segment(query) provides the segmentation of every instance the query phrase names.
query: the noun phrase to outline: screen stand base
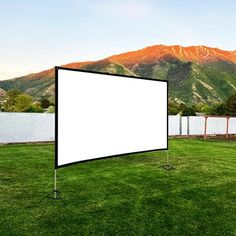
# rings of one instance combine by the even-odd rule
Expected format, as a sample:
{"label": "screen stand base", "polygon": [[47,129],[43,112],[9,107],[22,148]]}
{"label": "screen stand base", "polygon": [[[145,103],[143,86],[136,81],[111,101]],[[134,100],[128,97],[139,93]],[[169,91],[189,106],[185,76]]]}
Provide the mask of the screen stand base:
{"label": "screen stand base", "polygon": [[59,200],[64,204],[62,205],[66,205],[61,195],[61,192],[58,190],[54,190],[50,192],[47,196],[42,198],[39,203],[41,203],[43,200],[48,199],[55,200]]}
{"label": "screen stand base", "polygon": [[49,193],[46,197],[51,199],[58,200],[62,200],[62,198],[61,194],[59,190],[53,190],[53,191]]}
{"label": "screen stand base", "polygon": [[46,198],[54,200],[61,200],[65,206],[65,203],[62,197],[61,193],[57,188],[57,181],[56,183],[57,177],[57,173],[55,168],[54,175],[54,188],[47,196],[43,198],[40,202],[42,202],[42,200],[46,199]]}
{"label": "screen stand base", "polygon": [[175,170],[177,169],[173,166],[169,164],[166,164],[162,165],[162,167],[163,168],[169,171],[171,170]]}
{"label": "screen stand base", "polygon": [[170,164],[169,159],[169,152],[168,151],[166,152],[167,156],[166,163],[160,166],[166,170],[171,171],[172,170],[176,170],[176,168],[172,165]]}

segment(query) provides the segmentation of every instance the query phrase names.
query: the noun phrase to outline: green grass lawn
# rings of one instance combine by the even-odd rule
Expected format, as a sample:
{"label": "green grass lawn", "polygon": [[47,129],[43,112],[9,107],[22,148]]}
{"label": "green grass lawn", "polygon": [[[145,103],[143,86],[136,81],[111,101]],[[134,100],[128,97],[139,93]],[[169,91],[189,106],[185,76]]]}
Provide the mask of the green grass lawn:
{"label": "green grass lawn", "polygon": [[172,164],[178,169],[169,173],[160,167],[165,161],[166,155],[165,151],[140,154],[83,163],[63,168],[58,170],[58,186],[62,193],[66,206],[60,201],[46,199],[39,203],[41,199],[53,189],[54,161],[54,145],[8,145],[0,147],[0,235],[94,235],[119,235],[124,236],[135,235],[221,235],[236,235],[236,143],[185,139],[171,139],[169,152]]}

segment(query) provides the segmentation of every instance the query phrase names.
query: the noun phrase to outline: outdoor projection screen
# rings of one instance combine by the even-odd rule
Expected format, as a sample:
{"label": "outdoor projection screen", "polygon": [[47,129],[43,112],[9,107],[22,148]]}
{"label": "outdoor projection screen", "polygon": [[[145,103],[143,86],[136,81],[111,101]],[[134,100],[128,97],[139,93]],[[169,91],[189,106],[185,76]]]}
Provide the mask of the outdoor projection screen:
{"label": "outdoor projection screen", "polygon": [[117,75],[113,75],[57,67],[55,68],[56,78],[56,149],[55,168],[61,167],[71,164],[95,159],[146,151],[163,150],[167,149],[168,143],[168,131],[167,102],[168,86],[167,81],[160,80]]}

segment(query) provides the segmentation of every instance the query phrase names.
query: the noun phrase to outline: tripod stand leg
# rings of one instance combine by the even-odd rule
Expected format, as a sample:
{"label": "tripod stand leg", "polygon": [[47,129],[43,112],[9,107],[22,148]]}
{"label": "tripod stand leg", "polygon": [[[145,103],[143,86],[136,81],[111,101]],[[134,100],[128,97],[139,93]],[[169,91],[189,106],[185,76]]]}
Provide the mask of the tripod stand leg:
{"label": "tripod stand leg", "polygon": [[163,168],[169,171],[173,170],[177,170],[176,169],[173,165],[170,164],[169,159],[169,152],[167,149],[166,156],[167,154],[166,159],[166,164],[162,165],[162,169]]}
{"label": "tripod stand leg", "polygon": [[57,188],[57,181],[56,183],[57,177],[57,173],[55,168],[54,175],[54,189],[46,196],[41,199],[39,203],[41,203],[43,200],[48,198],[49,199],[56,200],[60,200],[62,201],[64,205],[66,205],[63,199],[62,198],[60,191]]}

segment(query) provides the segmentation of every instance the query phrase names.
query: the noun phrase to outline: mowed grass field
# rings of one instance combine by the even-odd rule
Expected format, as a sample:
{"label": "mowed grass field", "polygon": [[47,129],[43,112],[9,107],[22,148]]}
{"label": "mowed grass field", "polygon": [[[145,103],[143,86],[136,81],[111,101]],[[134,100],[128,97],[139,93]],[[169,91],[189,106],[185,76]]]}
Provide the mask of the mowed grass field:
{"label": "mowed grass field", "polygon": [[[236,235],[236,143],[185,139],[171,139],[169,143],[169,151],[171,163],[178,169],[169,173],[160,166],[166,162],[166,151],[146,153],[83,163],[63,168],[58,170],[58,186],[66,203],[65,207],[61,201],[45,199],[40,203],[41,199],[53,189],[54,162],[54,145],[6,145],[0,147],[0,235],[98,235],[106,235],[110,236],[117,235],[125,236],[134,235],[182,235]],[[67,154],[72,156],[69,149]]]}

